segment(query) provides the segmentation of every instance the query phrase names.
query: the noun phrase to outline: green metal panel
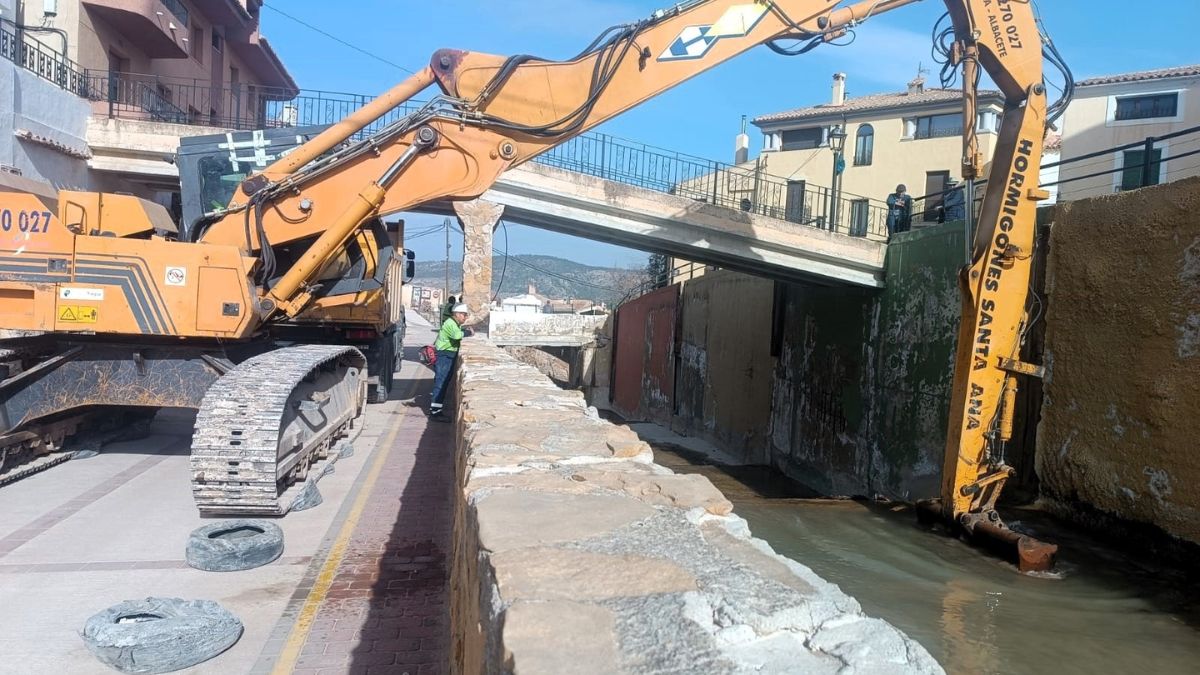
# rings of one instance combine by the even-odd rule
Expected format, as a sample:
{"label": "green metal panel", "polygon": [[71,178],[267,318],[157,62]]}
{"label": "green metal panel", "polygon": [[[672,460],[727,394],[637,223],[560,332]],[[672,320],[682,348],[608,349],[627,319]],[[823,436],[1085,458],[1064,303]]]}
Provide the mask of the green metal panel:
{"label": "green metal panel", "polygon": [[873,438],[878,459],[875,478],[877,490],[889,496],[910,499],[932,497],[938,494],[948,419],[949,401],[957,330],[961,312],[961,299],[957,284],[957,272],[965,263],[965,230],[961,221],[901,234],[889,247],[886,263],[886,287],[878,297],[879,315],[873,359],[877,374],[872,395],[878,407]]}
{"label": "green metal panel", "polygon": [[886,264],[886,288],[880,291],[788,285],[784,336],[775,375],[771,431],[773,464],[812,488],[829,495],[881,495],[902,499],[918,499],[938,494],[956,333],[961,305],[955,277],[965,257],[963,224],[959,221],[896,235],[890,244]]}

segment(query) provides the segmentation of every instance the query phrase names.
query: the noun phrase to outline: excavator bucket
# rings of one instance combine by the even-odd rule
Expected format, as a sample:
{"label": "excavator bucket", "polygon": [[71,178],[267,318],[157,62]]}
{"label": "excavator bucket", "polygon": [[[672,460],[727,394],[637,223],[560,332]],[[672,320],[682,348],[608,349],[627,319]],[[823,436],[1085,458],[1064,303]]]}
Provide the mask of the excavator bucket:
{"label": "excavator bucket", "polygon": [[1054,568],[1058,550],[1058,546],[1012,530],[998,519],[993,522],[980,517],[968,519],[966,524],[953,521],[945,515],[940,498],[916,503],[916,509],[919,522],[926,525],[940,523],[972,544],[978,546],[1015,565],[1021,573],[1048,571]]}

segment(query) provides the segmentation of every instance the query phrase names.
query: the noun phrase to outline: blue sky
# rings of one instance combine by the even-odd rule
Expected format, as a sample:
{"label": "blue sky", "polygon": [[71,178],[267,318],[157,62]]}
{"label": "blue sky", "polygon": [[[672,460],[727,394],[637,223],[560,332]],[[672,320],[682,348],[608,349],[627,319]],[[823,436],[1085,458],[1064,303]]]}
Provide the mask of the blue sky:
{"label": "blue sky", "polygon": [[[295,23],[270,9],[272,5],[399,65],[417,71],[436,49],[448,47],[506,55],[524,53],[550,58],[566,58],[576,53],[605,27],[645,17],[655,9],[673,4],[668,0],[454,0],[439,2],[404,0],[268,0],[262,15],[264,31],[302,88],[372,94],[381,93],[408,74],[352,50]],[[926,80],[936,84],[936,68],[930,56],[931,30],[945,5],[927,0],[870,20],[857,29],[856,41],[845,47],[824,46],[801,57],[782,57],[762,47],[707,72],[601,126],[600,131],[691,154],[729,162],[741,118],[823,102],[828,98],[832,73],[847,72],[849,96],[901,90],[922,65],[931,71]],[[1195,31],[1200,22],[1200,1],[1170,0],[1139,5],[1117,0],[1042,0],[1040,7],[1047,29],[1078,79],[1096,75],[1180,65],[1200,61]],[[591,264],[640,265],[646,254],[509,224],[511,252],[555,255]],[[427,236],[412,242],[419,259],[444,258],[444,237]],[[410,231],[441,223],[442,218],[410,217]],[[461,237],[457,238],[451,256],[461,256]],[[760,137],[752,132],[752,152],[760,146]]]}

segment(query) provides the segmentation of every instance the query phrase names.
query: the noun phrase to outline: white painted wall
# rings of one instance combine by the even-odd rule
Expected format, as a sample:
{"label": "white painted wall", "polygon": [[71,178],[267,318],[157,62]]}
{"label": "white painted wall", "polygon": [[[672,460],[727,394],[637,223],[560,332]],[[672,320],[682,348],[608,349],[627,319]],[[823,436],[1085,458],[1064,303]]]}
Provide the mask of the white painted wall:
{"label": "white painted wall", "polygon": [[[1079,87],[1071,104],[1062,118],[1062,158],[1066,161],[1110,148],[1140,141],[1151,136],[1156,137],[1200,125],[1200,77],[1178,77],[1171,78]],[[1104,155],[1063,165],[1060,172],[1061,179],[1070,181],[1060,187],[1061,200],[1071,200],[1108,194],[1119,191],[1124,155],[1120,152],[1111,152]],[[1176,92],[1179,96],[1177,115],[1173,118],[1119,121],[1113,119],[1117,97]],[[1170,182],[1200,174],[1200,155],[1178,156],[1200,147],[1200,133],[1158,142],[1155,146],[1162,150],[1161,182]],[[1102,175],[1085,177],[1098,172]]]}

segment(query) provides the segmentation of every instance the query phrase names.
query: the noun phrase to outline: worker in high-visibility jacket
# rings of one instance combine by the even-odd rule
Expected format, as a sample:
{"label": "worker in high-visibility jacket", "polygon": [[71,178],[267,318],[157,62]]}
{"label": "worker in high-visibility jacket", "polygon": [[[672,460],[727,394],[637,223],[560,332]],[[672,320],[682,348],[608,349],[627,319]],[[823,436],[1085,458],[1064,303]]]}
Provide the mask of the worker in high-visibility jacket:
{"label": "worker in high-visibility jacket", "polygon": [[459,303],[452,308],[450,317],[443,321],[434,344],[436,353],[434,386],[431,394],[430,417],[436,420],[448,421],[443,414],[444,400],[449,378],[458,355],[462,339],[472,332],[462,327],[470,314],[466,304]]}

